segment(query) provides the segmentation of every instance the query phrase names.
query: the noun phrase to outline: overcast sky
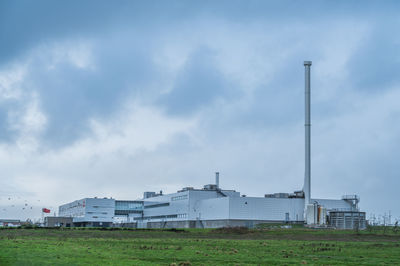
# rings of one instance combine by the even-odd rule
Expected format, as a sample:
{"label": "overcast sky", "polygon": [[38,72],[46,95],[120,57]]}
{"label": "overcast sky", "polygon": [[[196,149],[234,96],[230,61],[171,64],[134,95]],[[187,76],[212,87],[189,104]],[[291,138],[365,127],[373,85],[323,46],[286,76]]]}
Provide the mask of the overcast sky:
{"label": "overcast sky", "polygon": [[138,199],[144,191],[160,191],[171,193],[185,186],[199,187],[214,182],[214,171],[221,171],[220,184],[224,189],[234,189],[249,196],[262,196],[266,193],[287,192],[302,189],[304,176],[304,60],[312,60],[312,198],[340,198],[345,194],[359,194],[361,210],[380,215],[390,210],[394,216],[400,218],[398,194],[400,187],[400,34],[400,4],[396,1],[99,1],[0,1],[0,218],[40,217],[40,207],[50,207],[54,212],[58,205],[86,197],[112,197],[118,199]]}

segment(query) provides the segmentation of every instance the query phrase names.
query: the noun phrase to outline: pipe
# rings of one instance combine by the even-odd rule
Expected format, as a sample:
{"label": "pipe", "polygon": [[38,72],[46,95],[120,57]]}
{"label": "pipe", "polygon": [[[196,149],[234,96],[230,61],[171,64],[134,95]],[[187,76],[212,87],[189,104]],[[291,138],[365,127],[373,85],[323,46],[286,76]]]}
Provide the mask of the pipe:
{"label": "pipe", "polygon": [[309,61],[304,61],[305,71],[305,168],[304,189],[303,187],[305,198],[305,211],[309,203],[310,205],[311,189],[311,123],[310,90],[310,68],[313,62]]}
{"label": "pipe", "polygon": [[219,188],[219,172],[216,172],[215,175],[215,184],[218,190]]}

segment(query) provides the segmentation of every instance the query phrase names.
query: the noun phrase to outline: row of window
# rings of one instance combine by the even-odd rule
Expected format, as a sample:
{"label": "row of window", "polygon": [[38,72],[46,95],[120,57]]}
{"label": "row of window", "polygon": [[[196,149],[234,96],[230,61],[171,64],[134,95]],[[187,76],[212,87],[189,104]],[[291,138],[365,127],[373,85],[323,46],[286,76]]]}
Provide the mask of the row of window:
{"label": "row of window", "polygon": [[134,201],[116,201],[115,204],[115,209],[118,210],[138,210],[142,209],[143,205],[143,203],[142,202]]}
{"label": "row of window", "polygon": [[186,194],[184,195],[183,195],[171,197],[171,201],[183,200],[188,198],[188,195]]}
{"label": "row of window", "polygon": [[[66,206],[68,207],[64,206],[62,206],[58,209],[61,211],[67,211],[69,209],[80,208],[84,209],[82,208],[85,208],[85,205],[83,205],[79,204],[81,205]],[[97,208],[110,208],[110,206],[88,206],[86,207]]]}
{"label": "row of window", "polygon": [[70,206],[61,206],[59,207],[59,211],[67,211],[71,209],[79,209],[77,208],[82,209],[85,207],[81,205],[72,205]]}
{"label": "row of window", "polygon": [[139,214],[143,213],[143,210],[115,210],[115,215],[126,215],[134,213],[139,213]]}
{"label": "row of window", "polygon": [[135,220],[147,220],[164,219],[181,218],[187,218],[187,213],[185,213],[183,214],[164,215],[155,216],[137,217],[133,219]]}
{"label": "row of window", "polygon": [[79,212],[74,212],[68,211],[70,212],[60,212],[60,216],[73,217],[83,217],[85,213],[83,211]]}
{"label": "row of window", "polygon": [[153,216],[139,217],[133,219],[135,220],[144,220],[161,219],[176,218],[179,216],[176,214],[172,215],[165,215]]}
{"label": "row of window", "polygon": [[156,204],[145,206],[143,207],[146,209],[150,208],[163,207],[171,205],[168,203],[159,203],[161,204]]}

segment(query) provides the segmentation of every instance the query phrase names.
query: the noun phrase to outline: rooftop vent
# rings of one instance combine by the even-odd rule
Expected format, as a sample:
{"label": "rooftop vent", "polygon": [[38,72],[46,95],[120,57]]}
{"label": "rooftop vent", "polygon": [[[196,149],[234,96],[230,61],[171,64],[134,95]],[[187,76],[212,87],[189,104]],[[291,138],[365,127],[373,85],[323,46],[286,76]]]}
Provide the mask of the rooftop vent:
{"label": "rooftop vent", "polygon": [[203,190],[217,190],[218,186],[217,188],[217,185],[213,184],[206,184],[208,185],[204,185]]}
{"label": "rooftop vent", "polygon": [[154,197],[156,196],[156,193],[155,192],[151,192],[147,191],[148,192],[144,192],[143,197],[144,199]]}

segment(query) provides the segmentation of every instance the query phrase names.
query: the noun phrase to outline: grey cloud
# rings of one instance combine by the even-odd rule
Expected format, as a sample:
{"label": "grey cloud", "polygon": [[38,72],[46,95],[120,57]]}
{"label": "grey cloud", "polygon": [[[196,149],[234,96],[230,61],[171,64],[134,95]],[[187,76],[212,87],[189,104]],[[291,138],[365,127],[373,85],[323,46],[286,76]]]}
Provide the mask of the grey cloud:
{"label": "grey cloud", "polygon": [[[180,24],[190,20],[203,17],[220,18],[243,23],[259,20],[268,21],[275,24],[279,19],[285,19],[289,22],[297,22],[305,19],[311,21],[326,17],[326,13],[320,10],[329,11],[332,17],[339,14],[342,16],[351,17],[356,13],[363,13],[372,18],[378,16],[376,10],[386,11],[388,15],[395,15],[395,8],[388,8],[373,1],[364,1],[362,5],[357,1],[337,1],[333,4],[329,1],[312,1],[307,5],[297,1],[282,1],[278,2],[266,1],[247,1],[245,5],[240,1],[207,1],[197,2],[175,1],[148,1],[144,4],[143,2],[121,0],[116,3],[107,1],[96,1],[92,0],[82,1],[74,0],[60,3],[48,0],[32,1],[4,1],[0,3],[0,38],[2,46],[0,53],[1,64],[20,56],[38,43],[50,41],[67,36],[71,37],[96,36],[106,30],[127,25],[145,28],[149,28],[176,23]],[[397,2],[393,1],[390,5],[397,6]]]}
{"label": "grey cloud", "polygon": [[[42,137],[43,143],[55,147],[62,147],[70,144],[88,132],[88,120],[93,117],[111,117],[130,96],[141,91],[142,96],[146,94],[146,86],[158,75],[157,70],[153,65],[150,48],[145,45],[149,42],[130,32],[126,32],[132,36],[116,35],[114,40],[101,39],[94,42],[93,48],[89,52],[93,53],[93,68],[81,69],[64,58],[57,62],[52,67],[48,67],[52,60],[51,49],[57,49],[57,43],[51,43],[41,48],[32,50],[28,73],[24,78],[22,90],[26,93],[37,92],[40,96],[40,104],[48,119],[47,128]],[[79,41],[66,41],[67,45],[79,45]],[[116,41],[120,45],[113,45]]]}
{"label": "grey cloud", "polygon": [[222,74],[216,66],[216,58],[213,51],[203,47],[192,53],[175,80],[175,85],[169,93],[161,97],[160,102],[163,105],[167,106],[167,111],[171,114],[188,115],[205,106],[212,104],[215,99],[219,97],[223,97],[228,100],[232,97],[236,96],[237,97],[239,93],[235,85],[230,81],[225,79]]}
{"label": "grey cloud", "polygon": [[400,72],[400,39],[395,32],[400,26],[400,21],[390,20],[385,23],[380,23],[376,25],[373,33],[363,46],[359,48],[350,61],[350,74],[352,78],[351,83],[355,88],[371,92],[375,91],[378,86],[381,91],[400,83],[400,77],[396,74]]}

